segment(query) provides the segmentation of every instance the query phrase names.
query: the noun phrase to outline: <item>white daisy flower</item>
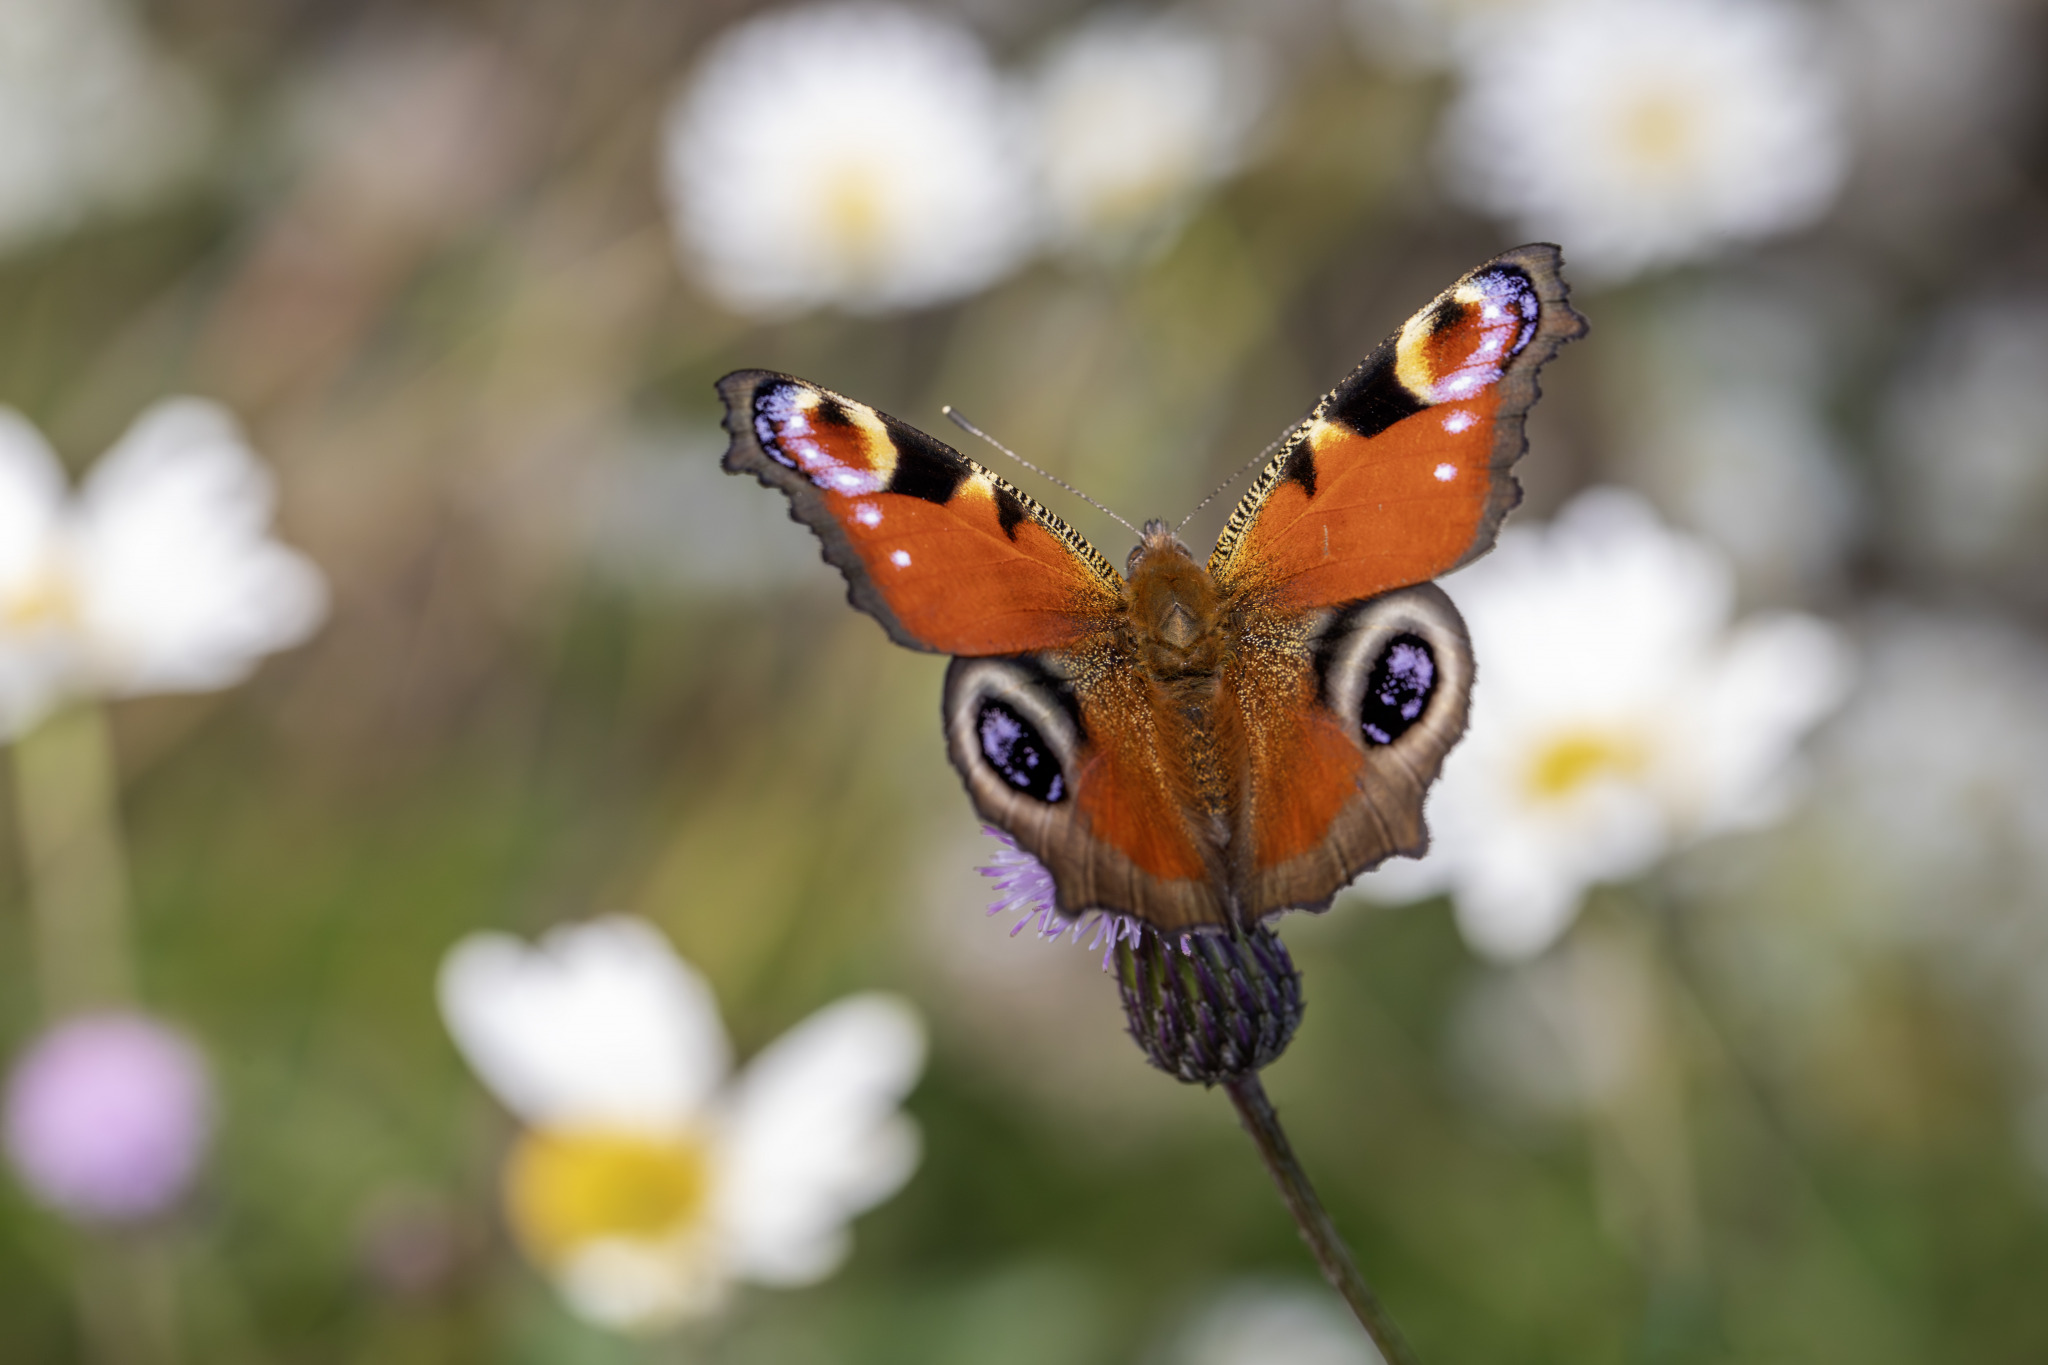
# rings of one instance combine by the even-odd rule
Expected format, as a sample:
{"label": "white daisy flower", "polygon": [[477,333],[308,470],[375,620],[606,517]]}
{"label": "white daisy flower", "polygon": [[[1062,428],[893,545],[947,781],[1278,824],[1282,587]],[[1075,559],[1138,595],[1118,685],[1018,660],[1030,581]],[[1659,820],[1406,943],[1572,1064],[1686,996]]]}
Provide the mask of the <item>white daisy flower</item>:
{"label": "white daisy flower", "polygon": [[497,1097],[526,1125],[506,1164],[503,1189],[512,1233],[578,1314],[619,1330],[653,1330],[717,1308],[735,1281],[799,1286],[828,1276],[849,1252],[848,1220],[898,1191],[920,1155],[917,1129],[897,1108],[923,1067],[922,1023],[906,1002],[879,993],[847,997],[798,1024],[733,1078],[730,1047],[708,984],[645,921],[611,917],[554,930],[533,947],[503,934],[472,934],[448,953],[438,979],[442,1014],[463,1055]]}
{"label": "white daisy flower", "polygon": [[954,22],[920,11],[887,5],[829,4],[789,10],[745,22],[716,40],[669,111],[664,132],[663,175],[679,243],[706,285],[725,304],[746,314],[779,315],[827,305],[869,312],[928,305],[976,291],[1013,268],[1030,246],[1028,175],[1013,129],[1008,94],[975,36]]}
{"label": "white daisy flower", "polygon": [[1032,103],[1041,181],[1053,232],[1067,245],[1117,255],[1166,243],[1181,224],[1201,193],[1239,167],[1264,97],[1264,70],[1255,52],[1243,42],[1230,42],[1183,18],[1107,12],[1082,24],[1049,54],[1036,79]]}
{"label": "white daisy flower", "polygon": [[268,536],[275,495],[270,475],[246,445],[230,412],[208,401],[177,397],[147,409],[90,472],[75,498],[68,495],[63,468],[35,427],[12,410],[0,408],[0,739],[18,735],[67,697],[205,691],[226,687],[246,677],[261,656],[304,640],[325,615],[325,586],[309,560]]}
{"label": "white daisy flower", "polygon": [[123,207],[146,197],[188,169],[199,151],[207,120],[199,89],[182,70],[155,55],[127,7],[116,0],[0,0],[0,250],[65,228],[98,209]]}
{"label": "white daisy flower", "polygon": [[1535,22],[1504,26],[1464,56],[1461,92],[1446,121],[1444,152],[1454,188],[1479,208],[1512,218],[1520,234],[1563,241],[1581,272],[1610,279],[1709,254],[1725,243],[1757,239],[1810,224],[1828,209],[1844,179],[1849,152],[1835,80],[1820,54],[1819,36],[1800,9],[1774,0],[1590,0],[1551,7]]}
{"label": "white daisy flower", "polygon": [[1707,545],[1664,528],[1641,498],[1612,488],[1583,493],[1547,528],[1509,527],[1492,555],[1445,582],[1469,626],[1479,670],[1468,734],[1450,756],[1428,806],[1432,849],[1420,863],[1395,862],[1359,883],[1376,898],[1404,898],[1449,889],[1466,939],[1489,956],[1513,958],[1539,953],[1566,929],[1590,885],[1641,874],[1672,848],[1724,831],[1766,824],[1784,809],[1795,788],[1794,748],[1801,734],[1838,703],[1849,676],[1847,650],[1835,629],[1796,613],[1756,617],[1731,628],[1732,571]]}

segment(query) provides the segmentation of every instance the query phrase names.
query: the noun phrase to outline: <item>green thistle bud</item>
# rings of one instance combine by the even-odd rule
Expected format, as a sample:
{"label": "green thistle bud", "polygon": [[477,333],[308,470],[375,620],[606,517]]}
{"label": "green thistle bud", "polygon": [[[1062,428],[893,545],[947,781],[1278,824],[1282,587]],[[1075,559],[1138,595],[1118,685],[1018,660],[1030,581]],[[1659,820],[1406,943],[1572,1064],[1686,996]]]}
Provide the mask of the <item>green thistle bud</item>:
{"label": "green thistle bud", "polygon": [[1173,939],[1149,929],[1115,945],[1116,971],[1129,1031],[1152,1065],[1188,1083],[1212,1085],[1265,1068],[1282,1053],[1299,1025],[1304,1007],[1299,974],[1279,937],[1261,925],[1245,933],[1192,933]]}

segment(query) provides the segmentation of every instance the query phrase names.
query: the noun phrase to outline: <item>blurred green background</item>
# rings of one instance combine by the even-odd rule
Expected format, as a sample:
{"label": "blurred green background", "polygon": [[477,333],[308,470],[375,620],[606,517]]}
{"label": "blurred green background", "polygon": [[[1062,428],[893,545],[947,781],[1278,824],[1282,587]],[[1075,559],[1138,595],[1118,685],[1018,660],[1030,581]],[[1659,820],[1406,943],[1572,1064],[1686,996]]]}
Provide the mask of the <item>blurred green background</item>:
{"label": "blurred green background", "polygon": [[[719,474],[715,378],[741,365],[790,370],[936,431],[943,402],[1128,516],[1180,515],[1462,270],[1522,238],[1447,193],[1436,142],[1452,68],[1392,54],[1368,6],[1211,4],[1198,17],[1262,45],[1267,100],[1250,151],[1163,243],[1109,259],[1046,251],[969,296],[906,311],[813,310],[765,321],[723,307],[678,254],[660,189],[661,118],[706,41],[753,11],[745,4],[171,0],[136,12],[145,40],[199,83],[211,112],[189,168],[145,198],[23,235],[0,260],[0,392],[80,471],[154,398],[191,391],[231,406],[280,480],[280,534],[320,564],[334,599],[324,630],[235,691],[114,706],[143,999],[206,1046],[222,1086],[220,1134],[199,1189],[175,1217],[123,1237],[75,1232],[0,1184],[0,1353],[13,1361],[80,1359],[78,1267],[144,1254],[170,1268],[181,1360],[1104,1364],[1166,1359],[1188,1314],[1243,1278],[1314,1285],[1311,1265],[1223,1100],[1144,1069],[1093,954],[1017,938],[983,916],[985,843],[943,755],[936,708],[944,660],[892,648],[766,491]],[[1267,1083],[1361,1263],[1430,1361],[2027,1361],[2048,1358],[2048,869],[2015,815],[2048,781],[1958,741],[1929,803],[1985,836],[1955,872],[1875,877],[1846,791],[1916,793],[1920,769],[1841,758],[1822,734],[1817,800],[1776,829],[1695,849],[1647,884],[1595,892],[1582,927],[1648,941],[1672,1001],[1662,1062],[1679,1128],[1662,1136],[1697,1192],[1697,1240],[1678,1271],[1640,1230],[1638,1152],[1580,1113],[1532,1102],[1469,1057],[1471,1003],[1499,973],[1462,947],[1444,901],[1287,920],[1310,1012]],[[1955,624],[2001,642],[2022,754],[2048,722],[2039,491],[1996,552],[1954,554],[1921,524],[1926,474],[1894,449],[1901,405],[1970,361],[1940,340],[1959,310],[2048,300],[2037,6],[1845,0],[1810,6],[1842,80],[1852,170],[1825,217],[1798,232],[1576,290],[1594,331],[1548,370],[1522,475],[1535,519],[1591,481],[1628,482],[1737,557],[1749,605],[1799,605],[1842,621],[1879,657],[1899,620]],[[432,991],[441,952],[479,926],[522,933],[613,909],[648,916],[712,979],[743,1056],[839,993],[887,985],[926,1009],[934,1059],[911,1103],[927,1154],[905,1193],[858,1221],[852,1262],[817,1289],[745,1293],[721,1320],[639,1343],[572,1319],[500,1230],[495,1170],[512,1128],[446,1041]],[[1824,495],[1763,548],[1734,542],[1782,499],[1768,440],[1682,446],[1694,417],[1790,377],[1827,452]],[[0,1037],[16,1046],[40,1026],[19,858],[0,839]],[[964,0],[957,10],[1003,66],[1022,69],[1085,17],[1083,5]],[[1977,34],[2001,78],[1914,74],[1913,25]],[[1983,681],[1965,652],[1897,716],[1938,737]],[[2019,426],[2046,460],[2021,373],[1954,411]],[[1120,562],[1125,533],[1057,490],[1040,495]],[[1884,102],[1910,83],[1955,129]],[[1694,476],[1735,480],[1734,514],[1695,492]],[[1186,533],[1206,546],[1229,498]]]}

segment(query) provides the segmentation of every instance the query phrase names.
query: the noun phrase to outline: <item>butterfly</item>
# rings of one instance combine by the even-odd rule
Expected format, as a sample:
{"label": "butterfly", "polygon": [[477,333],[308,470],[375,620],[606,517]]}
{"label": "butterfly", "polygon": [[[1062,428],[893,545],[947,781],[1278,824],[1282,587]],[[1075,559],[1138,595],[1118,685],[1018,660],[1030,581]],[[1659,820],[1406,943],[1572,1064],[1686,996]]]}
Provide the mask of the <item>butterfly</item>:
{"label": "butterfly", "polygon": [[1521,491],[1513,475],[1542,364],[1587,326],[1569,304],[1555,245],[1519,246],[1472,270],[1410,318],[1288,432],[1234,511],[1204,566],[1164,521],[1147,521],[1122,570],[1045,507],[986,467],[895,418],[786,373],[742,369],[719,380],[731,442],[722,466],[781,491],[849,584],[849,599],[903,646],[953,655],[941,703],[947,747],[976,809],[1049,869],[1062,916],[1100,910],[1132,916],[1166,932],[1250,925],[1281,909],[1321,909],[1358,874],[1391,856],[1425,852],[1424,795],[1466,724],[1474,661],[1462,619],[1433,579],[1486,553]]}

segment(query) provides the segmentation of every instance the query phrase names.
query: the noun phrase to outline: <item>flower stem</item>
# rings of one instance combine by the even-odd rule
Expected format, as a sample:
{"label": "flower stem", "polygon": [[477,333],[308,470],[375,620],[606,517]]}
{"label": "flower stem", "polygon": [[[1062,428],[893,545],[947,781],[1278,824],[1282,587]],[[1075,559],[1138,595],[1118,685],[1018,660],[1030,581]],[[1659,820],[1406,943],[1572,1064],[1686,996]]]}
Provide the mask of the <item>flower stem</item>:
{"label": "flower stem", "polygon": [[127,1004],[134,996],[127,927],[127,877],[117,802],[115,763],[104,708],[85,702],[56,713],[16,740],[12,754],[17,816],[35,924],[38,976],[45,1015],[54,1018],[84,1009]]}
{"label": "flower stem", "polygon": [[[118,801],[118,775],[105,708],[86,701],[58,711],[15,740],[11,755],[16,817],[33,918],[38,986],[44,1016],[52,1021],[83,1011],[131,1005],[136,997],[129,931],[129,885]],[[107,1365],[175,1365],[178,1312],[173,1267],[163,1246],[124,1232],[88,1230],[76,1245],[72,1274],[88,1356]]]}
{"label": "flower stem", "polygon": [[1247,1071],[1223,1082],[1238,1112],[1242,1124],[1252,1138],[1283,1199],[1328,1282],[1342,1296],[1373,1341],[1387,1365],[1419,1365],[1419,1359],[1359,1271],[1354,1260],[1296,1158],[1256,1071]]}

